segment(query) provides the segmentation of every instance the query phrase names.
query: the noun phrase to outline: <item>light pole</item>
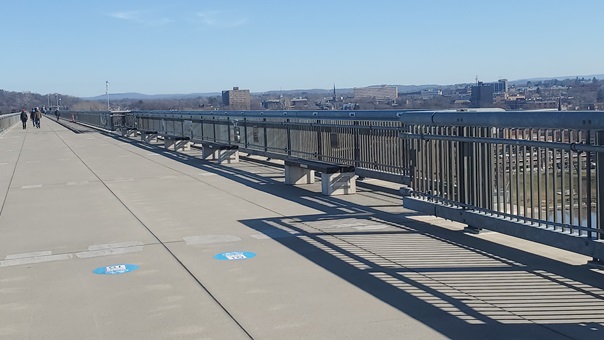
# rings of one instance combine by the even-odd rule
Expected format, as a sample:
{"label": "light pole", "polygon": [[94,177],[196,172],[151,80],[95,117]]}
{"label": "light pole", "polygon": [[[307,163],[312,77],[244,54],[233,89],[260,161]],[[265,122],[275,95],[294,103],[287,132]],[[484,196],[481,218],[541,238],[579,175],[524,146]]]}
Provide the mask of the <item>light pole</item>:
{"label": "light pole", "polygon": [[106,89],[107,105],[107,111],[110,111],[109,94],[108,93],[109,83],[110,82],[106,81]]}
{"label": "light pole", "polygon": [[59,95],[57,94],[55,94],[56,104],[58,110],[59,107]]}

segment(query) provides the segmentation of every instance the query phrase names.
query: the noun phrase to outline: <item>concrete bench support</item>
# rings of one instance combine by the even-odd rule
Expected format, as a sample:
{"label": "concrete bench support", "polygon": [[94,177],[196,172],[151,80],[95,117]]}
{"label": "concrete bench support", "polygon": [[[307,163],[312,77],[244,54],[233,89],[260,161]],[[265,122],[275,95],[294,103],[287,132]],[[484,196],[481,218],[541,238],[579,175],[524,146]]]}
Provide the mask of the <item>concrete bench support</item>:
{"label": "concrete bench support", "polygon": [[352,194],[356,193],[356,180],[357,176],[353,173],[335,173],[331,174],[325,173],[321,173],[321,179],[322,193],[329,196],[336,195],[345,195]]}
{"label": "concrete bench support", "polygon": [[287,159],[285,162],[285,184],[291,185],[306,184],[312,184],[315,180],[315,172],[321,172],[321,184],[322,194],[329,196],[336,195],[346,195],[356,193],[356,176],[354,172],[354,167],[349,165],[329,163],[325,162],[299,159]]}
{"label": "concrete bench support", "polygon": [[181,150],[190,150],[190,143],[189,138],[185,137],[165,136],[164,137],[164,147],[168,150],[180,151]]}
{"label": "concrete bench support", "polygon": [[291,185],[306,184],[311,184],[315,182],[315,171],[297,166],[285,165],[285,184]]}
{"label": "concrete bench support", "polygon": [[155,131],[141,131],[140,137],[141,135],[141,141],[148,144],[148,143],[157,142],[158,133]]}
{"label": "concrete bench support", "polygon": [[215,160],[218,164],[226,163],[230,164],[239,162],[239,153],[238,146],[234,145],[207,142],[202,144],[202,158],[207,160],[208,159]]}
{"label": "concrete bench support", "polygon": [[136,135],[138,131],[136,130],[138,129],[124,128],[122,129],[121,130],[121,135],[124,137],[131,137]]}

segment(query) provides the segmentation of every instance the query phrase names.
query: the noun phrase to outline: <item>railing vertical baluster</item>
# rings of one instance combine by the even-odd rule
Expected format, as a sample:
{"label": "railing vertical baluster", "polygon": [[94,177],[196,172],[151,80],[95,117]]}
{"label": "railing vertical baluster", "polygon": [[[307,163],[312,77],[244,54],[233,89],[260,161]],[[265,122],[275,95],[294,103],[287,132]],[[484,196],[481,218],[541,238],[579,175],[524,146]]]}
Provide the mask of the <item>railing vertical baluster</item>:
{"label": "railing vertical baluster", "polygon": [[[592,184],[593,186],[591,175],[592,177],[592,152],[587,152],[586,155],[586,224],[587,228],[591,229],[593,227],[592,222]],[[587,130],[586,135],[586,144],[592,145],[591,130]],[[590,232],[588,236],[592,238],[598,237],[594,233]]]}
{"label": "railing vertical baluster", "polygon": [[317,120],[316,122],[317,124],[316,128],[317,138],[317,158],[320,162],[323,159],[322,154],[323,147],[322,142],[322,130],[320,126],[321,122],[321,120]]}
{"label": "railing vertical baluster", "polygon": [[292,149],[291,137],[291,133],[290,118],[286,119],[286,132],[287,144],[287,148],[286,152],[289,158],[292,154],[291,147]]}
{"label": "railing vertical baluster", "polygon": [[268,145],[267,120],[268,119],[264,118],[262,119],[263,125],[263,148],[265,153],[269,151]]}
{"label": "railing vertical baluster", "polygon": [[359,134],[359,121],[354,121],[353,124],[353,137],[354,159],[354,164],[355,168],[359,168],[361,164],[360,163],[360,150],[361,150]]}
{"label": "railing vertical baluster", "polygon": [[[573,151],[568,151],[569,163],[568,161],[569,177],[568,183],[569,187],[569,224],[572,225],[574,220],[574,206],[575,202],[574,197],[574,190],[573,169],[574,165],[573,158],[574,154]],[[568,133],[569,143],[574,143],[576,139],[572,130],[569,130]]]}
{"label": "railing vertical baluster", "polygon": [[[603,235],[604,223],[604,152],[598,152],[596,156],[597,196],[597,235],[593,238],[598,239],[604,239]],[[596,145],[600,146],[604,145],[604,131],[596,131]],[[594,258],[593,260],[598,263],[602,264],[604,261],[604,259]]]}

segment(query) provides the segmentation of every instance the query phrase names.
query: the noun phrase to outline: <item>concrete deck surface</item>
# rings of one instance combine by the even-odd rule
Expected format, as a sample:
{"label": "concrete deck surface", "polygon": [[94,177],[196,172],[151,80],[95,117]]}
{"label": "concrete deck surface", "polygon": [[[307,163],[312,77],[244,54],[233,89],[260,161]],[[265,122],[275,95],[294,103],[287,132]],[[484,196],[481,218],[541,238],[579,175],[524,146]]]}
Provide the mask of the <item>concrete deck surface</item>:
{"label": "concrete deck surface", "polygon": [[[78,134],[44,117],[40,129],[15,127],[0,137],[0,339],[465,339],[604,339],[604,275],[586,266],[586,257],[494,233],[468,235],[461,232],[464,226],[404,209],[393,185],[372,180],[361,182],[356,195],[328,197],[320,194],[320,183],[300,187],[284,186],[281,168],[248,161],[224,166],[200,159],[200,150],[177,153],[130,139],[94,132]],[[96,275],[93,270],[123,263],[140,267],[124,274]],[[256,257],[239,260],[217,260],[215,255],[229,252],[255,253]]]}

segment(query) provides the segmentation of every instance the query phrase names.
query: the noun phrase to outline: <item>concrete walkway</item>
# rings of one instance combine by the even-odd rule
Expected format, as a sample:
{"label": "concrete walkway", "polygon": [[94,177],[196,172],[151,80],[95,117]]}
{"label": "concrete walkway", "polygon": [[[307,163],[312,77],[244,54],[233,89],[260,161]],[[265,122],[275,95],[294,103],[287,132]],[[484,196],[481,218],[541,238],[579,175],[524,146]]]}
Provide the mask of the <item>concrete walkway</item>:
{"label": "concrete walkway", "polygon": [[320,195],[320,183],[294,188],[283,184],[283,171],[277,167],[248,161],[225,166],[199,160],[200,150],[177,153],[129,139],[92,132],[78,134],[43,117],[41,129],[15,127],[0,137],[0,339],[466,339],[604,339],[604,275],[583,265],[588,258],[493,233],[470,235],[461,233],[463,226],[403,209],[400,197],[380,189],[385,183],[369,180],[361,184],[357,195],[330,197]]}

